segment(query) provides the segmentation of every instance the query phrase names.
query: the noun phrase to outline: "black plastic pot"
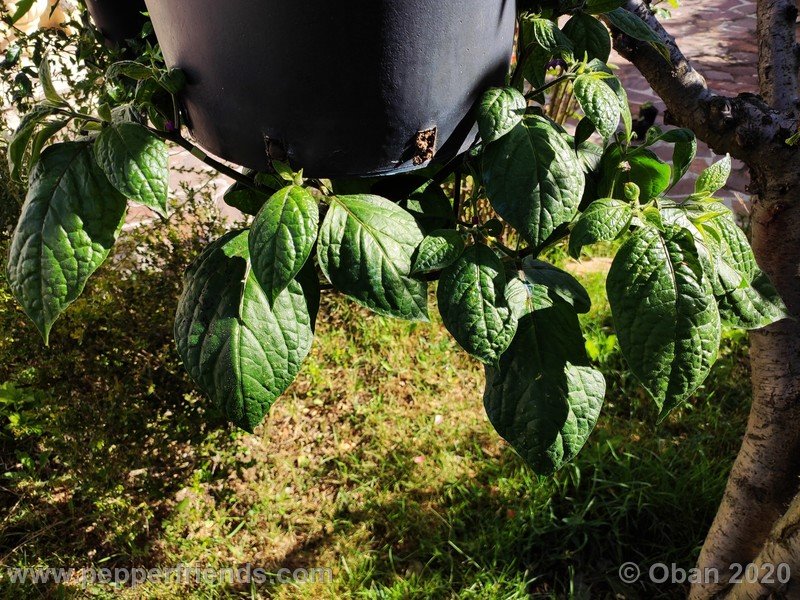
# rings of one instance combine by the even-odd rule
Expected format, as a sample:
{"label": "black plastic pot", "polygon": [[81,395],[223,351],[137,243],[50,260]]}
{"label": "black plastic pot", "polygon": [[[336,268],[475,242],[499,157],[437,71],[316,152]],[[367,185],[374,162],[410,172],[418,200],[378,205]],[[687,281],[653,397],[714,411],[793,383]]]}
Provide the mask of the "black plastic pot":
{"label": "black plastic pot", "polygon": [[503,82],[513,47],[515,0],[146,0],[157,37],[169,65],[183,69],[189,81],[182,99],[194,137],[206,150],[241,165],[264,171],[272,160],[286,160],[309,176],[328,177],[387,174],[454,157],[474,140],[473,108],[482,91]]}
{"label": "black plastic pot", "polygon": [[139,35],[146,20],[142,13],[147,10],[143,0],[86,0],[87,7],[94,23],[105,39],[111,44],[122,45],[125,40],[134,38]]}

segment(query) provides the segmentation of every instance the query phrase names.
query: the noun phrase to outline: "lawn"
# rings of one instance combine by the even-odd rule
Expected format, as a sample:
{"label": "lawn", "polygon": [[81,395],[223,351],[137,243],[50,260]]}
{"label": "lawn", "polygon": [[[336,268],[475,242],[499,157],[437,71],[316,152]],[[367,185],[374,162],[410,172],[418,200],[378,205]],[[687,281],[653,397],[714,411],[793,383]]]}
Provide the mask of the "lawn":
{"label": "lawn", "polygon": [[[275,404],[265,424],[252,435],[231,429],[194,389],[179,364],[172,345],[171,324],[184,265],[219,228],[211,209],[193,206],[196,222],[170,228],[167,244],[148,226],[124,236],[122,256],[135,247],[138,261],[125,258],[103,268],[83,297],[56,327],[47,350],[0,281],[0,567],[42,566],[163,567],[185,564],[226,567],[250,564],[268,569],[330,567],[332,582],[243,587],[223,582],[184,587],[161,583],[117,590],[111,585],[14,587],[0,573],[0,594],[6,597],[191,598],[440,598],[607,597],[678,598],[686,593],[680,586],[624,586],[616,573],[622,562],[693,564],[717,506],[744,427],[749,401],[746,336],[729,333],[712,375],[693,400],[656,427],[656,411],[626,369],[614,336],[603,291],[606,261],[601,254],[586,264],[567,263],[589,290],[595,306],[583,319],[589,352],[608,380],[607,400],[598,427],[577,460],[549,479],[535,476],[491,428],[482,407],[483,368],[460,351],[439,322],[413,324],[377,317],[339,297],[324,297],[314,350],[290,391]],[[182,241],[189,225],[195,241]]]}

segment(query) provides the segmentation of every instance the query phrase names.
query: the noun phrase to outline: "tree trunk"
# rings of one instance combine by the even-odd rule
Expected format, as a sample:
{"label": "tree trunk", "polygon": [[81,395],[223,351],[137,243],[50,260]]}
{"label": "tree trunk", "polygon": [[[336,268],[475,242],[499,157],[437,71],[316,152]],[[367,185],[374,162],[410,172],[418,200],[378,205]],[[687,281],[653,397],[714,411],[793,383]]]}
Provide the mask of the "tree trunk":
{"label": "tree trunk", "polygon": [[[798,129],[798,74],[800,55],[796,41],[797,0],[756,0],[760,96],[749,94],[728,97],[713,93],[651,11],[648,0],[625,0],[624,9],[641,19],[666,46],[669,61],[657,50],[611,25],[615,49],[637,67],[667,106],[673,122],[689,128],[719,154],[728,153],[748,164],[753,175],[751,189],[756,196],[752,217],[753,247],[758,263],[774,283],[792,315],[800,317],[800,150],[785,143]],[[753,392],[753,401],[747,429],[719,510],[701,552],[698,565],[701,570],[717,569],[721,584],[694,584],[689,597],[696,599],[731,597],[765,598],[775,591],[778,597],[800,597],[800,589],[759,586],[727,586],[731,565],[764,564],[780,557],[798,568],[792,570],[793,582],[800,580],[800,499],[791,503],[797,492],[800,473],[800,322],[788,319],[752,334],[750,351]]]}
{"label": "tree trunk", "polygon": [[[787,319],[751,334],[751,355],[753,402],[743,443],[732,470],[721,505],[703,547],[698,564],[701,571],[713,567],[720,573],[720,584],[695,585],[690,596],[694,599],[710,598],[743,593],[740,589],[725,588],[733,564],[747,565],[758,557],[776,523],[786,511],[797,491],[800,471],[800,323]],[[800,187],[796,170],[787,168],[777,172],[773,170],[755,178],[763,193],[752,208],[753,247],[759,264],[776,286],[792,315],[800,315],[800,200]]]}

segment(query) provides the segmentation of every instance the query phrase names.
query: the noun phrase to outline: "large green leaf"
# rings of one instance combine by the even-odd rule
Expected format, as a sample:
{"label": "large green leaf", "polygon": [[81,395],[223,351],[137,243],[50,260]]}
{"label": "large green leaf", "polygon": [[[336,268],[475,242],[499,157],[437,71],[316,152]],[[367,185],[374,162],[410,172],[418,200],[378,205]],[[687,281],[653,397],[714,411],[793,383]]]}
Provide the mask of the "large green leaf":
{"label": "large green leaf", "polygon": [[318,256],[320,265],[325,275],[334,287],[379,314],[411,320],[427,320],[427,283],[410,277],[414,253],[423,238],[423,233],[412,215],[387,199],[367,194],[333,197],[319,233]]}
{"label": "large green leaf", "polygon": [[13,239],[9,255],[8,275],[12,291],[47,342],[52,325],[66,308],[80,295],[89,277],[104,261],[115,241],[124,220],[126,199],[114,189],[94,160],[90,144],[72,142],[53,145],[46,149],[30,175],[29,189]]}
{"label": "large green leaf", "polygon": [[485,143],[490,143],[500,138],[513,129],[516,125],[522,121],[527,105],[527,101],[524,95],[516,89],[511,87],[504,88],[492,88],[483,94],[478,109],[478,126],[481,137]]}
{"label": "large green leaf", "polygon": [[489,198],[494,209],[532,245],[538,248],[561,225],[570,221],[576,213],[584,190],[585,178],[577,154],[550,121],[540,116],[529,116],[506,135],[486,148],[483,159],[483,176]]}
{"label": "large green leaf", "polygon": [[669,224],[663,232],[647,226],[634,233],[618,251],[607,278],[607,291],[615,326],[622,351],[633,372],[652,396],[664,416],[692,394],[706,378],[718,352],[721,332],[720,317],[710,283],[703,270],[691,231]]}
{"label": "large green leaf", "polygon": [[253,272],[269,300],[273,301],[298,274],[310,255],[317,237],[319,221],[319,211],[317,202],[307,189],[293,185],[278,191],[266,202],[257,215],[252,225],[249,237],[249,248]]}
{"label": "large green leaf", "polygon": [[640,199],[643,203],[659,196],[670,187],[672,169],[647,148],[635,148],[623,156],[620,146],[612,145],[607,148],[601,163],[601,179],[598,191],[606,197],[619,196],[625,183],[635,183],[640,189]]}
{"label": "large green leaf", "polygon": [[727,325],[732,327],[752,330],[764,327],[782,319],[789,317],[786,307],[772,284],[763,272],[757,270],[752,281],[749,285],[735,289],[718,298],[718,304],[722,321]]}
{"label": "large green leaf", "polygon": [[522,307],[517,305],[509,306],[506,296],[506,277],[503,263],[488,246],[481,244],[475,244],[465,250],[456,262],[442,272],[437,291],[437,301],[444,325],[462,347],[469,353],[485,363],[495,364],[513,339],[517,326],[517,320]]}
{"label": "large green leaf", "polygon": [[223,196],[223,201],[230,206],[237,209],[245,214],[253,216],[257,215],[271,195],[268,190],[257,190],[246,186],[241,183],[236,182],[227,189]]}
{"label": "large green leaf", "polygon": [[552,306],[541,308],[521,318],[513,343],[501,358],[498,367],[486,367],[486,386],[484,404],[491,422],[500,435],[509,442],[525,461],[539,474],[550,474],[575,457],[587,440],[597,421],[605,393],[605,382],[601,373],[589,366],[577,315],[572,307],[562,302],[555,302]]}
{"label": "large green leaf", "polygon": [[315,277],[305,277],[294,280],[271,303],[250,269],[247,231],[234,231],[213,242],[192,265],[184,277],[184,290],[176,313],[175,335],[178,351],[188,372],[199,386],[235,425],[251,432],[262,420],[277,397],[285,391],[297,374],[312,345],[314,324],[319,298],[319,288]]}
{"label": "large green leaf", "polygon": [[590,60],[597,59],[603,62],[607,62],[611,51],[611,40],[609,32],[605,25],[595,17],[583,12],[578,12],[564,25],[563,32],[572,42],[574,52],[576,60],[583,60],[585,56]]}
{"label": "large green leaf", "polygon": [[168,150],[166,144],[141,125],[131,122],[125,122],[106,127],[99,135],[94,146],[95,157],[97,162],[116,189],[130,200],[144,205],[165,216],[167,212],[169,180],[168,159]]}
{"label": "large green leaf", "polygon": [[628,202],[610,198],[602,198],[591,203],[581,215],[571,231],[569,245],[569,253],[574,258],[579,258],[583,247],[601,241],[610,241],[615,239],[630,226],[633,215],[633,210]]}

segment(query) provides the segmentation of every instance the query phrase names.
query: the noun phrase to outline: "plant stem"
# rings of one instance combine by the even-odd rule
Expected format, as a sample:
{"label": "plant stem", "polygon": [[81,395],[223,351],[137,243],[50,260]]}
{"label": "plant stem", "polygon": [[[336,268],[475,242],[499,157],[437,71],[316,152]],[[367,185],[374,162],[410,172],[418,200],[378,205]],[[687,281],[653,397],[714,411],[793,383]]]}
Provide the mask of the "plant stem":
{"label": "plant stem", "polygon": [[545,84],[541,87],[532,91],[525,95],[525,99],[531,99],[542,93],[552,87],[557,85],[570,77],[570,73],[566,73],[557,77],[549,82]]}
{"label": "plant stem", "polygon": [[462,171],[460,165],[456,170],[454,189],[454,204],[453,208],[454,218],[457,222],[460,217],[462,198]]}
{"label": "plant stem", "polygon": [[196,158],[226,176],[254,191],[261,191],[256,185],[253,179],[220,162],[209,156],[201,149],[179,134],[179,132],[169,133],[153,128],[148,128],[152,133],[165,140],[175,143],[188,151]]}

